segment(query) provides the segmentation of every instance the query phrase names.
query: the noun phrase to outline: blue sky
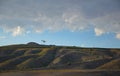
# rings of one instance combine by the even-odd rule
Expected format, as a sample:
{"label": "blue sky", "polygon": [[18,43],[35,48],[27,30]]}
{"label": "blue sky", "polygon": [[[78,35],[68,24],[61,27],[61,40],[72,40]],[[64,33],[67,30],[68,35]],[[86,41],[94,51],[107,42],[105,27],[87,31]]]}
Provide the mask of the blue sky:
{"label": "blue sky", "polygon": [[120,48],[120,1],[118,0],[0,0],[0,46],[4,45],[17,44],[25,43],[30,42],[35,42],[42,43],[41,40],[46,40],[45,44],[62,45],[76,46],[89,47],[94,47],[115,48]]}

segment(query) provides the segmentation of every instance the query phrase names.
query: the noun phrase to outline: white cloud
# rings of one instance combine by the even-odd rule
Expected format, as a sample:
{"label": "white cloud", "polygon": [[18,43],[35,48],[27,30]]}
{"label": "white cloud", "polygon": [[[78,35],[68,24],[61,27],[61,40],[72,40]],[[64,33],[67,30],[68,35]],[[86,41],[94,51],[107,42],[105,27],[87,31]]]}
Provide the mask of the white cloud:
{"label": "white cloud", "polygon": [[119,39],[120,39],[120,33],[118,33],[117,35],[116,33],[116,38]]}
{"label": "white cloud", "polygon": [[119,30],[120,26],[120,12],[114,12],[116,13],[111,13],[107,15],[95,18],[90,21],[93,23],[93,24],[95,28],[94,29],[97,37],[98,36],[99,36],[105,33],[107,33],[111,32],[116,34],[116,38],[119,39],[120,28]]}
{"label": "white cloud", "polygon": [[103,34],[105,32],[103,30],[96,28],[94,30],[96,34],[96,36],[99,36]]}
{"label": "white cloud", "polygon": [[6,32],[11,32],[13,36],[21,35],[22,34],[27,32],[25,31],[32,31],[40,33],[46,31],[46,30],[53,31],[57,31],[65,29],[69,29],[71,31],[77,31],[89,29],[89,27],[93,26],[97,37],[103,34],[104,33],[111,32],[115,33],[117,38],[119,38],[118,32],[119,33],[120,33],[120,29],[119,31],[120,25],[120,8],[119,1],[117,0],[35,0],[37,1],[31,0],[12,0],[10,1],[3,1],[1,5],[0,6],[0,28],[1,28]]}
{"label": "white cloud", "polygon": [[64,21],[66,25],[66,29],[67,28],[72,31],[74,32],[75,31],[83,30],[88,28],[89,26],[90,28],[89,24],[88,19],[85,18],[84,14],[80,13],[82,12],[76,9],[70,9],[66,11],[62,14],[64,15],[62,16]]}
{"label": "white cloud", "polygon": [[14,28],[12,32],[13,37],[14,36],[21,35],[23,33],[24,29],[19,26],[18,26]]}
{"label": "white cloud", "polygon": [[13,25],[9,26],[5,24],[0,26],[2,29],[3,27],[3,31],[7,33],[9,33],[9,31],[12,35],[13,36],[17,36],[22,34],[25,33],[25,29],[21,26],[15,26]]}

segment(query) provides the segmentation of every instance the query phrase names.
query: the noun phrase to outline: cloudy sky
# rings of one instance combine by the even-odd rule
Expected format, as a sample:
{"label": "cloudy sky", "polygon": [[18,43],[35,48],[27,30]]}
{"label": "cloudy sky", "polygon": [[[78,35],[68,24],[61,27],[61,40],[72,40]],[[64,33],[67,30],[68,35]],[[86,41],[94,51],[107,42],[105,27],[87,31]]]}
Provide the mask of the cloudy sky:
{"label": "cloudy sky", "polygon": [[77,46],[94,47],[103,47],[120,48],[120,0],[0,0],[0,46],[5,45],[23,43],[25,43],[33,41],[35,42],[42,43],[41,40],[47,40],[46,44],[65,45]]}

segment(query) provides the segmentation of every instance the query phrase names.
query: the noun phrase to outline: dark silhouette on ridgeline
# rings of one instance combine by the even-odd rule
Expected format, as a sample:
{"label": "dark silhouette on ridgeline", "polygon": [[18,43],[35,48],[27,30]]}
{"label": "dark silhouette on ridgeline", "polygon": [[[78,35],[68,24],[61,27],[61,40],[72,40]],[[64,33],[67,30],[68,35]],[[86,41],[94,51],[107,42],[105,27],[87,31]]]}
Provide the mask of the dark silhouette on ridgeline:
{"label": "dark silhouette on ridgeline", "polygon": [[40,40],[44,43],[47,41],[44,40]]}

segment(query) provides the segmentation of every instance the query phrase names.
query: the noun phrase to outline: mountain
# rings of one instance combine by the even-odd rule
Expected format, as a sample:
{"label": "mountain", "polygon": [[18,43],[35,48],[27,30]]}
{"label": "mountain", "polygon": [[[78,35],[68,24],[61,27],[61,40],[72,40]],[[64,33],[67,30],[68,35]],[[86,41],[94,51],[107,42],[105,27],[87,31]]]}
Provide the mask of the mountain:
{"label": "mountain", "polygon": [[87,48],[71,46],[64,46],[46,45],[41,45],[37,43],[33,42],[29,42],[31,43],[23,44],[13,45],[5,46],[1,46],[0,49],[0,71],[20,70],[30,70],[45,69],[120,69],[120,49],[108,48]]}

